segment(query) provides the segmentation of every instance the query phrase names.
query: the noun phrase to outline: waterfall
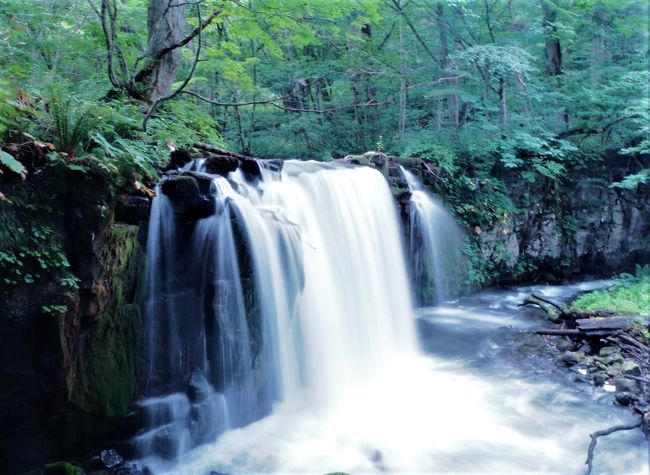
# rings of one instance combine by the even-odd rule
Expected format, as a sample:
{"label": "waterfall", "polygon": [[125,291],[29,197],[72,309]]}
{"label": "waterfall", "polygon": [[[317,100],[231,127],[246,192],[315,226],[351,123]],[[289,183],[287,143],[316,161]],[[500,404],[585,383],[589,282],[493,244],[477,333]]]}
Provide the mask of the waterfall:
{"label": "waterfall", "polygon": [[465,278],[465,260],[463,254],[463,233],[445,206],[430,194],[412,173],[401,167],[402,172],[408,184],[410,193],[408,247],[414,288],[418,301],[424,304],[434,304],[444,301],[456,293],[462,288]]}
{"label": "waterfall", "polygon": [[[223,176],[206,173],[206,161],[196,161],[187,169],[160,182],[151,215],[147,255],[147,296],[144,308],[141,380],[147,383],[133,417],[139,417],[140,432],[132,439],[133,455],[146,473],[197,475],[224,473],[504,473],[581,473],[587,434],[612,421],[604,405],[552,381],[525,367],[515,372],[495,351],[512,352],[512,337],[503,333],[504,324],[528,328],[535,323],[494,310],[495,292],[482,296],[490,305],[454,304],[419,310],[419,336],[428,353],[419,350],[411,281],[423,289],[434,288],[439,300],[454,286],[445,284],[445,274],[456,274],[459,239],[450,218],[412,175],[404,173],[411,187],[408,246],[415,257],[410,278],[395,203],[384,176],[374,169],[337,164],[289,161],[250,173],[238,169]],[[606,473],[629,473],[647,458],[629,449],[605,464]],[[536,357],[531,363],[535,369],[544,362]]]}
{"label": "waterfall", "polygon": [[225,177],[206,174],[203,163],[193,165],[192,177],[210,180],[205,192],[213,202],[213,214],[196,221],[182,221],[173,203],[160,186],[152,208],[147,254],[148,293],[145,308],[145,376],[147,397],[138,404],[144,428],[134,441],[137,456],[176,460],[191,448],[214,439],[225,430],[244,426],[266,415],[280,402],[308,396],[321,408],[334,404],[351,388],[376,377],[396,360],[417,354],[413,306],[395,201],[382,174],[370,168],[287,160],[280,171],[264,170],[255,180],[238,170]]}

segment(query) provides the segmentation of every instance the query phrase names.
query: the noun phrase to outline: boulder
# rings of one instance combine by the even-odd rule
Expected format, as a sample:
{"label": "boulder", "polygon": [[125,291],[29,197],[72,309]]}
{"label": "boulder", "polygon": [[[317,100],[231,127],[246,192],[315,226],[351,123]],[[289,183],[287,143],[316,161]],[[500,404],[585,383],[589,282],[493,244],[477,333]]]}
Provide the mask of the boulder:
{"label": "boulder", "polygon": [[201,195],[213,196],[217,194],[217,190],[212,177],[204,173],[192,171],[183,172],[181,176],[188,176],[194,178],[197,182],[199,189]]}
{"label": "boulder", "polygon": [[615,396],[616,401],[621,405],[624,406],[628,406],[633,402],[633,398],[631,394],[626,392],[621,392],[623,393],[617,393]]}
{"label": "boulder", "polygon": [[632,380],[625,378],[620,378],[615,381],[614,384],[616,388],[617,392],[627,392],[633,394],[639,394],[640,390],[640,387],[637,381]]}
{"label": "boulder", "polygon": [[183,174],[169,177],[162,183],[161,188],[162,192],[168,196],[173,202],[174,210],[181,221],[192,221],[204,218],[212,215],[215,211],[215,202],[209,194],[203,194],[201,188],[210,193],[209,184],[213,183],[207,177],[203,176],[200,181],[196,178],[201,174],[192,174],[194,175]]}
{"label": "boulder", "polygon": [[163,193],[172,199],[185,199],[198,197],[201,195],[198,181],[194,177],[185,175],[179,175],[167,178],[161,185],[161,189]]}
{"label": "boulder", "polygon": [[250,158],[240,159],[240,166],[242,171],[249,175],[253,177],[257,177],[261,176],[261,171],[259,162],[257,160]]}
{"label": "boulder", "polygon": [[170,160],[169,164],[167,168],[170,169],[175,169],[182,168],[184,165],[192,160],[192,155],[188,150],[182,149],[171,151],[170,156]]}
{"label": "boulder", "polygon": [[124,458],[115,450],[113,449],[101,450],[99,457],[104,467],[108,469],[114,468],[124,463]]}
{"label": "boulder", "polygon": [[594,385],[599,386],[603,386],[607,380],[607,374],[604,372],[598,371],[600,372],[594,372],[592,376],[593,378]]}
{"label": "boulder", "polygon": [[226,177],[228,173],[236,170],[239,166],[239,161],[235,157],[225,156],[220,155],[218,156],[211,156],[205,159],[205,168],[208,173],[214,174],[218,174]]}
{"label": "boulder", "polygon": [[284,161],[279,159],[270,159],[272,160],[267,160],[264,162],[267,168],[272,171],[276,172],[280,172],[282,170]]}
{"label": "boulder", "polygon": [[197,402],[202,401],[208,398],[212,393],[211,387],[210,385],[202,373],[198,372],[194,372],[190,377],[188,384],[187,391],[187,395],[191,402]]}
{"label": "boulder", "polygon": [[637,363],[632,361],[627,360],[622,363],[621,371],[625,374],[635,376],[641,376],[641,371],[640,367]]}
{"label": "boulder", "polygon": [[581,359],[581,355],[575,352],[567,351],[565,351],[562,356],[561,359],[567,366],[571,366],[575,365],[579,363]]}
{"label": "boulder", "polygon": [[121,194],[116,197],[115,212],[115,221],[135,225],[148,221],[150,208],[150,203],[149,199],[143,196],[139,196],[127,194]]}

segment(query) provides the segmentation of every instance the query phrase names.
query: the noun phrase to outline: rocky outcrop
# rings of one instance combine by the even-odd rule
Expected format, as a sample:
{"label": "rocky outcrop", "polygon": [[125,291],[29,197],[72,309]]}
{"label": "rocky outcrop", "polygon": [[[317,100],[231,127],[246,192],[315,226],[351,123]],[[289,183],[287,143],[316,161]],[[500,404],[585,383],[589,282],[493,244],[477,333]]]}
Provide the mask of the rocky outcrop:
{"label": "rocky outcrop", "polygon": [[480,230],[481,257],[502,265],[504,280],[558,280],[576,275],[606,275],[616,272],[633,271],[636,264],[642,265],[650,262],[650,184],[642,185],[633,191],[612,188],[600,181],[586,179],[578,180],[571,193],[565,193],[561,208],[545,205],[543,196],[524,199],[522,195],[515,192],[511,197],[521,212],[512,215],[507,221],[487,230]]}
{"label": "rocky outcrop", "polygon": [[48,199],[48,215],[37,206],[25,219],[42,220],[52,232],[52,240],[60,245],[70,271],[60,275],[55,267],[50,278],[1,288],[3,314],[0,320],[0,373],[3,383],[0,387],[0,473],[11,473],[32,468],[53,460],[76,458],[104,443],[119,440],[127,429],[127,412],[136,395],[138,382],[136,378],[137,334],[140,323],[138,291],[143,268],[142,231],[148,217],[148,199],[140,196],[115,195],[110,178],[100,170],[66,170],[56,189],[37,190]]}

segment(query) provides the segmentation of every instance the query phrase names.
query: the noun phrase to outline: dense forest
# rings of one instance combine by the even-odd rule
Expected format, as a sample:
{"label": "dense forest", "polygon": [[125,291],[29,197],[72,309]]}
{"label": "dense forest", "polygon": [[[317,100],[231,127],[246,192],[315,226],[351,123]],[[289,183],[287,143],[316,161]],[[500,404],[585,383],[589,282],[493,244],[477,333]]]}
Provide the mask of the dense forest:
{"label": "dense forest", "polygon": [[[402,288],[398,277],[383,286],[403,296],[411,293],[418,304],[439,304],[447,297],[468,294],[489,285],[567,284],[569,280],[623,275],[623,285],[584,296],[572,308],[567,302],[584,290],[578,287],[549,304],[539,292],[521,304],[544,309],[561,328],[542,334],[565,338],[553,351],[565,352],[561,363],[575,368],[575,377],[605,387],[634,362],[632,380],[647,386],[650,261],[650,6],[646,0],[0,0],[0,378],[8,383],[0,390],[0,472],[17,473],[56,460],[81,460],[88,452],[135,433],[134,401],[187,390],[193,405],[205,384],[228,400],[229,384],[236,388],[231,399],[248,400],[239,387],[255,387],[261,402],[226,429],[242,426],[267,415],[282,393],[267,375],[251,382],[231,375],[266,371],[262,361],[272,338],[262,328],[280,313],[281,302],[290,314],[301,292],[309,296],[309,251],[318,232],[306,232],[303,245],[291,226],[313,210],[324,234],[340,244],[342,260],[348,241],[359,248],[346,257],[354,264],[381,234],[391,244],[367,262],[388,264],[408,260],[413,288]],[[354,182],[342,174],[311,189],[295,177],[313,171],[366,165],[379,170],[388,183],[393,201],[385,206],[381,192],[369,176]],[[356,308],[361,316],[383,292],[370,292],[377,281],[332,272],[341,281],[349,279],[353,303],[343,301],[348,293],[323,277],[324,288],[341,298],[341,309]],[[393,221],[381,221],[380,232],[345,234],[346,225],[379,213],[354,203],[398,210],[404,230],[391,242]],[[306,204],[293,211],[291,199],[260,191],[267,176],[281,176]],[[282,299],[274,300],[257,288],[264,288],[262,257],[281,269],[268,282],[282,281]],[[159,303],[175,291],[176,304],[208,323],[199,331],[175,320],[181,312]],[[574,323],[617,313],[644,317],[609,329]],[[197,338],[219,340],[219,351],[238,356],[205,356],[198,364]],[[626,405],[648,404],[650,392],[644,385],[624,392]],[[229,225],[210,230],[220,237],[213,250],[207,229],[226,208]],[[417,254],[428,246],[437,248],[445,265],[432,265]],[[451,236],[426,243],[425,232],[412,230],[435,225]],[[412,210],[443,209],[437,198],[451,213],[434,221]],[[597,337],[623,332],[614,355]],[[62,462],[46,473],[77,473],[77,467]],[[277,249],[264,253],[251,243],[277,240]],[[363,270],[386,278],[400,265]],[[227,291],[197,280],[236,281]],[[228,263],[208,265],[201,258],[214,253]],[[381,470],[382,451],[371,452],[374,469]],[[302,168],[291,160],[316,161],[319,168]],[[410,297],[383,306],[411,308]],[[352,205],[354,212],[336,219],[329,215]],[[115,452],[94,468],[111,469]],[[253,219],[253,212],[240,203],[243,198],[262,211]],[[189,342],[175,347],[167,331]],[[260,223],[272,214],[275,227],[265,229]],[[600,413],[585,402],[585,417]],[[224,430],[188,444],[197,446]],[[404,246],[393,262],[387,255]],[[267,257],[277,251],[281,265]],[[266,471],[253,464],[241,470]],[[449,283],[432,282],[442,274]]]}
{"label": "dense forest", "polygon": [[[434,166],[436,185],[468,228],[479,233],[500,223],[507,233],[510,217],[543,197],[546,206],[560,208],[564,190],[576,174],[585,174],[607,186],[631,190],[648,180],[648,7],[645,1],[385,1],[317,1],[203,2],[189,3],[93,1],[5,2],[2,6],[2,128],[26,133],[44,143],[45,166],[100,167],[112,174],[119,187],[150,186],[169,159],[169,151],[207,142],[256,157],[330,160],[369,150],[422,159]],[[5,180],[35,172],[16,162],[15,145],[3,145],[2,162]],[[501,270],[475,264],[474,282],[488,281]],[[569,231],[577,225],[569,209],[557,218]],[[515,185],[529,199],[518,202],[507,189]],[[521,262],[514,274],[524,274],[535,263]],[[20,200],[4,190],[5,200]]]}

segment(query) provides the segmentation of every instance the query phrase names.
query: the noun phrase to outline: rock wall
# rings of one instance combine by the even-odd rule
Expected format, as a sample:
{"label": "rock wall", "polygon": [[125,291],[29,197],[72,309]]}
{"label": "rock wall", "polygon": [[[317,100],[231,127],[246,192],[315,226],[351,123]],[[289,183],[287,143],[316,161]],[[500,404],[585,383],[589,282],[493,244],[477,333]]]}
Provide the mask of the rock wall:
{"label": "rock wall", "polygon": [[633,272],[636,265],[650,264],[650,184],[643,185],[632,191],[612,188],[601,180],[583,179],[563,190],[561,207],[549,205],[545,195],[526,196],[518,190],[511,191],[511,197],[519,210],[506,222],[480,233],[481,256],[501,266],[503,280],[529,280],[556,281],[574,276],[592,275],[601,276],[619,272]]}
{"label": "rock wall", "polygon": [[79,279],[76,288],[66,293],[64,312],[44,313],[44,303],[64,292],[60,280],[19,285],[4,290],[0,323],[0,450],[0,473],[20,472],[54,460],[80,458],[103,444],[115,442],[128,432],[128,410],[136,395],[137,333],[140,325],[139,288],[144,266],[143,232],[148,213],[148,200],[143,197],[115,196],[109,176],[91,170],[83,172],[66,171],[52,196],[52,208],[57,209],[56,218],[49,222],[61,242],[72,272]]}

